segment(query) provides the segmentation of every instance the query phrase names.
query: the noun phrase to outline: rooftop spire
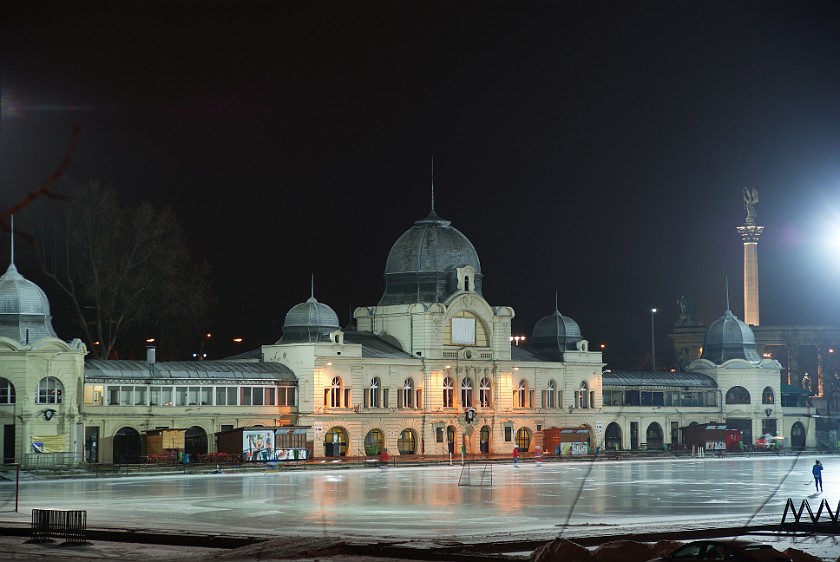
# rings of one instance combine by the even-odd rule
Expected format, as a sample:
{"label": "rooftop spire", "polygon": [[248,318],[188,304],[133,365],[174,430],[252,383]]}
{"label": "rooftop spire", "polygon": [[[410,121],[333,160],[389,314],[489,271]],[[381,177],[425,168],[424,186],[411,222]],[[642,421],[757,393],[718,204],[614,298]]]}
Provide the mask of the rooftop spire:
{"label": "rooftop spire", "polygon": [[434,213],[435,206],[434,185],[434,157],[432,153],[431,160],[431,209]]}
{"label": "rooftop spire", "polygon": [[10,264],[14,266],[14,215],[11,215],[11,255]]}
{"label": "rooftop spire", "polygon": [[726,297],[726,312],[730,311],[729,293],[728,282],[728,276],[725,277]]}

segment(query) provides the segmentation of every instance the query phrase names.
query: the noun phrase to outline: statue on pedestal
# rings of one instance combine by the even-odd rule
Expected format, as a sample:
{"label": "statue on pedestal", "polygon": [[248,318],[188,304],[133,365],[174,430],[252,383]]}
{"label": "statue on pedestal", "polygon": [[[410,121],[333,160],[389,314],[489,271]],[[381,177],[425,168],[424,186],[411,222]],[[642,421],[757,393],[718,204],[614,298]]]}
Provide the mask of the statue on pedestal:
{"label": "statue on pedestal", "polygon": [[745,223],[748,225],[754,225],[757,217],[755,206],[759,201],[759,197],[757,189],[744,187],[742,191],[743,193],[744,205],[747,212],[747,215]]}

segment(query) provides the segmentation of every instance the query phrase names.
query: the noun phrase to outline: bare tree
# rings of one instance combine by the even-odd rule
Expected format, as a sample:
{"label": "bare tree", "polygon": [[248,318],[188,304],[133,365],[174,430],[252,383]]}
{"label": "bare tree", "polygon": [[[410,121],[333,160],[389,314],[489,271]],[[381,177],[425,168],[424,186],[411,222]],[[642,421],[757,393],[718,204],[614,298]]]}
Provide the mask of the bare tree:
{"label": "bare tree", "polygon": [[101,187],[96,181],[83,185],[67,185],[68,200],[61,205],[37,204],[27,210],[28,229],[35,235],[34,252],[41,270],[61,292],[75,316],[75,327],[81,331],[94,358],[128,357],[142,347],[142,339],[151,335],[162,336],[161,344],[171,353],[175,353],[203,330],[214,299],[211,295],[209,266],[194,264],[173,211],[169,208],[157,209],[147,202],[134,206],[124,205],[115,189]]}

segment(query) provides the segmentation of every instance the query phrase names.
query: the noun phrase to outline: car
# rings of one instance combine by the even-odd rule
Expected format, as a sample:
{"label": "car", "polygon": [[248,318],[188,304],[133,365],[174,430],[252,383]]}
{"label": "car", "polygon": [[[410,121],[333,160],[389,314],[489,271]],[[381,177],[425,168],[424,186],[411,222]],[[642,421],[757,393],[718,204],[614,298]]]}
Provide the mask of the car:
{"label": "car", "polygon": [[654,562],[705,561],[720,560],[728,562],[793,562],[789,556],[768,545],[746,540],[734,539],[736,540],[700,540],[685,544],[665,556],[649,561]]}

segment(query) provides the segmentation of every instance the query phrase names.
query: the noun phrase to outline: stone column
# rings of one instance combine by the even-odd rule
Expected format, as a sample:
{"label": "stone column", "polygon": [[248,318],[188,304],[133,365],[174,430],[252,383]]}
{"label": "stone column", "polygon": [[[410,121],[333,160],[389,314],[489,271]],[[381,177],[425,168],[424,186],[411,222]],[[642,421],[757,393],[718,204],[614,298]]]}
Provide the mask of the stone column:
{"label": "stone column", "polygon": [[764,227],[755,225],[746,224],[737,228],[744,245],[744,322],[749,325],[758,326],[760,322],[759,313],[759,286],[757,249],[759,238],[763,231]]}

